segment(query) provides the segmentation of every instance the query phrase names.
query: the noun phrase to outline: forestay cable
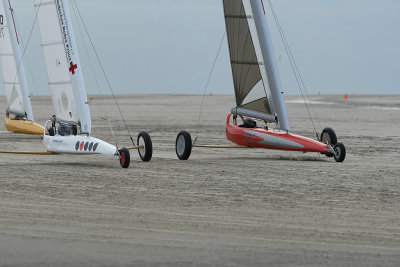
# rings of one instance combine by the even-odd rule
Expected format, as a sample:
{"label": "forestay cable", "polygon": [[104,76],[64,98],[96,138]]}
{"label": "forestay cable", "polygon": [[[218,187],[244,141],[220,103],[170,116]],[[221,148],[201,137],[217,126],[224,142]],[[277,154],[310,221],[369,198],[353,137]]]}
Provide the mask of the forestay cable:
{"label": "forestay cable", "polygon": [[[43,0],[41,0],[38,7],[36,11],[35,17],[33,22],[32,25],[28,39],[27,43],[23,50],[23,52],[21,58],[18,63],[17,70],[14,80],[13,84],[13,88],[12,95],[16,89],[15,87],[16,81],[18,77],[20,70],[21,65],[24,57],[26,53],[28,47],[33,33],[34,27],[36,23],[38,16],[39,10],[42,4]],[[11,13],[15,13],[14,12],[11,8]]]}
{"label": "forestay cable", "polygon": [[98,62],[106,81],[110,91],[113,97],[120,114],[124,124],[132,142],[133,146],[136,146],[132,136],[126,122],[121,109],[119,105],[116,97],[112,88],[109,80],[101,61],[93,42],[90,34],[87,28],[79,9],[77,5],[75,0],[73,0],[73,5],[74,3],[79,16],[85,31],[87,35],[94,52]]}
{"label": "forestay cable", "polygon": [[207,91],[215,66],[217,60],[219,56],[222,45],[226,35],[226,31],[224,31],[218,50],[217,54],[213,62],[210,73],[209,74],[207,82],[203,93],[201,105],[199,114],[198,121],[197,125],[195,142],[194,143],[197,141],[197,137],[200,124],[201,117],[204,104],[205,95]]}
{"label": "forestay cable", "polygon": [[[34,90],[32,90],[36,93],[40,92],[38,90],[37,84],[35,78],[35,77],[33,74],[32,68],[30,63],[29,56],[27,53],[25,56],[31,80],[32,80]],[[17,19],[16,14],[14,14],[15,25],[17,30],[17,32],[21,32],[19,26],[18,20]],[[20,43],[21,43],[23,48],[25,47],[25,42],[24,44],[23,39],[20,35],[19,37]],[[31,90],[30,92],[32,92]]]}
{"label": "forestay cable", "polygon": [[[97,77],[95,73],[94,66],[92,62],[86,42],[80,25],[81,24],[77,23],[77,26],[84,45],[85,51],[85,53],[88,58],[90,65],[92,74],[95,81],[96,86],[100,95],[102,95],[101,88],[98,81]],[[73,9],[73,13],[76,20],[77,22],[78,20],[76,13],[76,10],[74,5],[72,5]]]}
{"label": "forestay cable", "polygon": [[319,138],[318,133],[318,132],[314,123],[310,110],[309,110],[306,98],[304,95],[302,88],[304,88],[310,105],[312,109],[319,126],[322,129],[320,122],[316,113],[306,86],[300,72],[287,40],[280,23],[274,8],[272,4],[271,0],[268,0],[273,16],[283,43],[289,59],[291,66],[293,72],[301,93],[306,106],[307,111],[308,113],[314,129],[318,139]]}

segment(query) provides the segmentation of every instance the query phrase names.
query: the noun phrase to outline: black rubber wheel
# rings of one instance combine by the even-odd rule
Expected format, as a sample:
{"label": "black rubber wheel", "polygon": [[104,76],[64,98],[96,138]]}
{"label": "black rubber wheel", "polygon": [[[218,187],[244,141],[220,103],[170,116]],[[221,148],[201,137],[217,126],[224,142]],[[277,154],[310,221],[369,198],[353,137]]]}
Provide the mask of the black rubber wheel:
{"label": "black rubber wheel", "polygon": [[142,160],[142,161],[147,162],[151,160],[153,151],[151,138],[149,134],[147,132],[143,131],[141,132],[140,132],[138,136],[137,141],[138,146],[143,147],[144,148],[139,148],[138,151],[139,155]]}
{"label": "black rubber wheel", "polygon": [[334,150],[334,158],[336,162],[343,162],[346,156],[346,150],[345,145],[339,142],[335,145]]}
{"label": "black rubber wheel", "polygon": [[337,144],[337,137],[335,132],[332,128],[328,128],[328,127],[322,130],[320,139],[321,142],[326,144],[333,145],[333,146]]}
{"label": "black rubber wheel", "polygon": [[186,160],[190,157],[192,149],[192,141],[191,136],[187,131],[181,130],[177,136],[176,140],[176,144],[175,149],[176,147],[176,153],[177,157],[181,160]]}
{"label": "black rubber wheel", "polygon": [[334,157],[334,153],[332,152],[327,152],[322,154],[325,154],[326,157]]}
{"label": "black rubber wheel", "polygon": [[130,153],[128,149],[127,148],[123,148],[119,150],[119,158],[120,164],[122,168],[128,168],[130,164]]}

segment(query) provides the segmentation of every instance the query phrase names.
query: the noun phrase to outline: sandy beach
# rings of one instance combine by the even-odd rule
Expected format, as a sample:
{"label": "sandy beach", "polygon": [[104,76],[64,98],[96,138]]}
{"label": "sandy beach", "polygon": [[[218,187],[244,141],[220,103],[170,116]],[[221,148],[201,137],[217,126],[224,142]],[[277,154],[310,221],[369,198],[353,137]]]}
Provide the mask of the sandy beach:
{"label": "sandy beach", "polygon": [[[339,141],[346,145],[347,155],[345,162],[340,164],[329,158],[317,154],[256,149],[194,149],[189,161],[178,161],[174,147],[177,133],[183,128],[198,137],[197,144],[230,144],[225,137],[225,118],[234,104],[234,96],[206,96],[199,125],[198,123],[202,96],[152,95],[117,96],[130,132],[135,140],[140,130],[148,131],[152,137],[154,150],[152,162],[142,163],[136,151],[131,151],[132,162],[129,169],[121,169],[117,157],[57,155],[53,156],[0,155],[0,266],[350,266],[400,266],[400,96],[374,96],[350,95],[347,101],[342,95],[314,96],[314,109],[319,118],[318,126],[335,128]],[[94,96],[91,106],[93,128],[92,135],[115,144],[107,122],[100,120],[102,116],[110,117],[119,146],[131,146],[130,138],[111,96]],[[314,130],[300,96],[286,96],[291,132],[315,138]],[[0,127],[0,150],[17,151],[44,151],[41,137],[6,133],[2,121]],[[32,104],[37,123],[43,124],[53,112],[51,97],[32,97]],[[5,108],[5,99],[1,96],[0,106]]]}

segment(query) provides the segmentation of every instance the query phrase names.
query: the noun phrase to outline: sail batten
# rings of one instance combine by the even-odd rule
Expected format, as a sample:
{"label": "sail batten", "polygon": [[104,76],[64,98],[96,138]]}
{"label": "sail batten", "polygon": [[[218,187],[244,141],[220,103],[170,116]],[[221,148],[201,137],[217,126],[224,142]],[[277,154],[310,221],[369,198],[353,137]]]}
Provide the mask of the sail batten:
{"label": "sail batten", "polygon": [[57,41],[59,42],[55,42],[43,43],[41,45],[42,47],[45,46],[60,45],[61,44],[62,45],[65,43],[62,41]]}
{"label": "sail batten", "polygon": [[238,60],[234,61],[235,60],[231,61],[231,64],[235,64],[250,65],[263,65],[263,63],[262,62],[258,62],[254,61],[255,62],[245,61],[236,61]]}
{"label": "sail batten", "polygon": [[251,16],[245,15],[225,15],[225,18],[240,19],[247,19],[251,18]]}
{"label": "sail batten", "polygon": [[248,109],[244,107],[235,107],[237,108],[232,108],[231,113],[235,115],[238,115],[250,117],[266,121],[272,122],[276,121],[276,119],[273,115],[269,114],[267,114],[264,112],[260,112],[252,109]]}

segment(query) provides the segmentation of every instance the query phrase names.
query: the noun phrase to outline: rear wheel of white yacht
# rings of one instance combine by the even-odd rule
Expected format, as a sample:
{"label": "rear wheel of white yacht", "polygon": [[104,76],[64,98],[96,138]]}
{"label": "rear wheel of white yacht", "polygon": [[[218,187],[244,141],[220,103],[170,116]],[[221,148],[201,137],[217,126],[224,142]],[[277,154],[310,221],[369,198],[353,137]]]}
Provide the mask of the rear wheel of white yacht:
{"label": "rear wheel of white yacht", "polygon": [[138,148],[138,152],[140,157],[142,160],[143,161],[147,162],[151,160],[153,151],[151,138],[149,134],[147,132],[143,131],[141,132],[140,132],[137,139],[137,143],[140,148]]}
{"label": "rear wheel of white yacht", "polygon": [[119,150],[119,156],[120,164],[122,168],[128,168],[130,164],[130,153],[128,149],[127,148],[123,148]]}
{"label": "rear wheel of white yacht", "polygon": [[190,156],[192,148],[192,142],[191,135],[186,131],[182,130],[178,135],[176,139],[176,147],[175,145],[177,157],[181,160],[187,160]]}
{"label": "rear wheel of white yacht", "polygon": [[339,142],[334,147],[334,158],[336,162],[343,162],[346,156],[346,150],[345,145]]}

